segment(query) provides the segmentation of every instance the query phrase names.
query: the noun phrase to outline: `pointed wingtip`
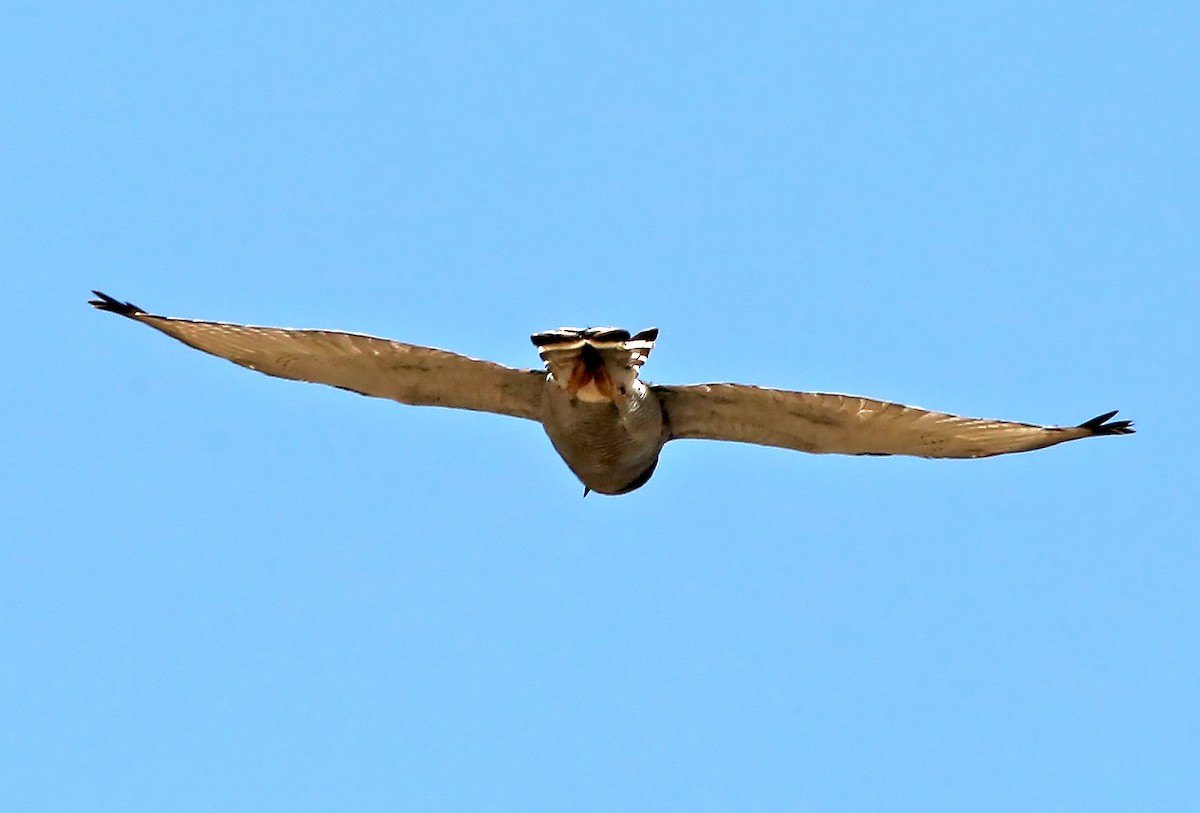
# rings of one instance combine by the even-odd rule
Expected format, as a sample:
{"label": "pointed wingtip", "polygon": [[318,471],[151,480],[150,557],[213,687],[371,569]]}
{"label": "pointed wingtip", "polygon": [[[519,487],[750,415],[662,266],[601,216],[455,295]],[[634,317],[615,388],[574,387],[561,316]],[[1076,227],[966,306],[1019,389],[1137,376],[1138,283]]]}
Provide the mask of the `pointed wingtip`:
{"label": "pointed wingtip", "polygon": [[88,303],[97,309],[116,313],[123,316],[131,317],[137,314],[146,312],[137,306],[130,302],[122,302],[99,291],[93,290],[92,292],[98,299],[89,300]]}
{"label": "pointed wingtip", "polygon": [[1115,410],[1102,414],[1081,424],[1078,428],[1089,430],[1092,435],[1119,435],[1132,434],[1136,431],[1133,427],[1133,422],[1129,420],[1111,421],[1113,417],[1117,415],[1119,411]]}

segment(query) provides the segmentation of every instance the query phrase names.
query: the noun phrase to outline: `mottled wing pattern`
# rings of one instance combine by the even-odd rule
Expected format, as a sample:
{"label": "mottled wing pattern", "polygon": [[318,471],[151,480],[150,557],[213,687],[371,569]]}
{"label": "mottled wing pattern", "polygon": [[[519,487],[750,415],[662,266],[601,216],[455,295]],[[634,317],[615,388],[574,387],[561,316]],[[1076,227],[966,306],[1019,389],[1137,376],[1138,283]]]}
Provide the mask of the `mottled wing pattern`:
{"label": "mottled wing pattern", "polygon": [[1074,427],[1048,427],[1015,422],[968,418],[849,395],[794,392],[723,383],[686,386],[655,386],[667,416],[671,438],[698,438],[747,442],[811,452],[865,455],[908,455],[932,458],[975,458],[1038,449],[1075,439],[1099,435],[1133,433],[1130,421],[1107,422],[1117,413],[1109,413]]}
{"label": "mottled wing pattern", "polygon": [[148,314],[138,308],[95,291],[99,299],[91,302],[97,308],[112,311],[154,328],[194,348],[229,360],[236,364],[275,377],[324,384],[375,397],[388,398],[405,404],[438,406],[490,412],[539,421],[541,393],[546,374],[541,371],[515,369],[445,351],[358,334],[333,331],[274,328],[172,318]]}

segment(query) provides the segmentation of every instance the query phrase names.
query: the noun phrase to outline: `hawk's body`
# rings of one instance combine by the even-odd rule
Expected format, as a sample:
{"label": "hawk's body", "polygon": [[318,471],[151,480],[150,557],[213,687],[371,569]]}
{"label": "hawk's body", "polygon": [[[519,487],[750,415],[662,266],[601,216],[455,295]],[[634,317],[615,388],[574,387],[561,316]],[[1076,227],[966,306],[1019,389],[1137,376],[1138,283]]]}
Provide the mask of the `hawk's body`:
{"label": "hawk's body", "polygon": [[653,346],[658,330],[651,329],[631,338],[627,331],[610,328],[582,330],[566,328],[533,335],[533,340],[548,368],[541,401],[541,421],[557,452],[588,489],[607,494],[621,494],[643,485],[653,473],[661,448],[669,438],[668,424],[659,399],[649,386],[637,378],[639,370]]}
{"label": "hawk's body", "polygon": [[562,328],[532,336],[547,369],[543,371],[515,369],[445,351],[351,333],[260,327],[162,317],[97,292],[93,305],[149,325],[193,347],[271,376],[326,384],[408,404],[441,406],[491,412],[539,421],[562,458],[588,489],[607,494],[625,493],[643,485],[651,477],[665,442],[680,438],[732,440],[820,453],[970,458],[1032,450],[1090,436],[1133,433],[1130,421],[1111,421],[1113,411],[1076,426],[1060,427],[967,418],[853,396],[785,391],[726,383],[685,386],[647,385],[638,377],[659,333],[655,328],[635,335],[617,328]]}

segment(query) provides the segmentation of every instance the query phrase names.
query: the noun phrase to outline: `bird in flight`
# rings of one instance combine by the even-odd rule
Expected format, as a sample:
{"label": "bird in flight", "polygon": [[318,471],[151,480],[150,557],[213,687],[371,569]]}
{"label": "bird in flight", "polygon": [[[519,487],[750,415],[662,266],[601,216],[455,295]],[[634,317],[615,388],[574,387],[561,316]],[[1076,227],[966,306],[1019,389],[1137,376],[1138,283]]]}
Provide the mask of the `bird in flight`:
{"label": "bird in flight", "polygon": [[546,369],[516,369],[442,350],[363,335],[336,331],[263,327],[158,316],[94,290],[93,306],[148,325],[192,347],[270,376],[323,384],[412,405],[429,405],[496,413],[540,422],[558,454],[589,491],[613,495],[631,492],[650,480],[666,442],[686,438],[737,441],[809,452],[860,455],[906,455],[933,458],[976,458],[1039,449],[1080,438],[1134,433],[1133,425],[1109,412],[1075,426],[1050,426],[964,417],[855,396],[787,391],[740,384],[653,385],[638,378],[659,334],[656,327],[634,334],[619,328],[561,328],[531,335]]}

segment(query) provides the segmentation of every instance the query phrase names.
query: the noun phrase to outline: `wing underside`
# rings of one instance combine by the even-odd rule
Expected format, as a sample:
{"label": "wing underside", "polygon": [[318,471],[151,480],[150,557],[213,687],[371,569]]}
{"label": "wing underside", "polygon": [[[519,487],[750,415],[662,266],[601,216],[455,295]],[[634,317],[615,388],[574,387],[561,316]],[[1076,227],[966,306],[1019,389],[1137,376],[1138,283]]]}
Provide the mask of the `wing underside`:
{"label": "wing underside", "polygon": [[540,419],[540,399],[545,372],[515,369],[441,350],[358,334],[334,331],[263,327],[150,315],[138,308],[95,291],[99,299],[91,302],[99,309],[112,311],[154,328],[194,348],[273,377],[324,384],[375,397],[388,398],[405,404],[438,406],[496,413],[535,420]]}
{"label": "wing underside", "polygon": [[1109,421],[1116,413],[1107,413],[1077,426],[1060,427],[964,417],[850,395],[785,391],[722,383],[685,386],[655,386],[667,415],[672,438],[697,438],[746,442],[810,452],[862,455],[907,455],[934,458],[974,458],[1039,449],[1070,440],[1099,435],[1133,433],[1130,421]]}

